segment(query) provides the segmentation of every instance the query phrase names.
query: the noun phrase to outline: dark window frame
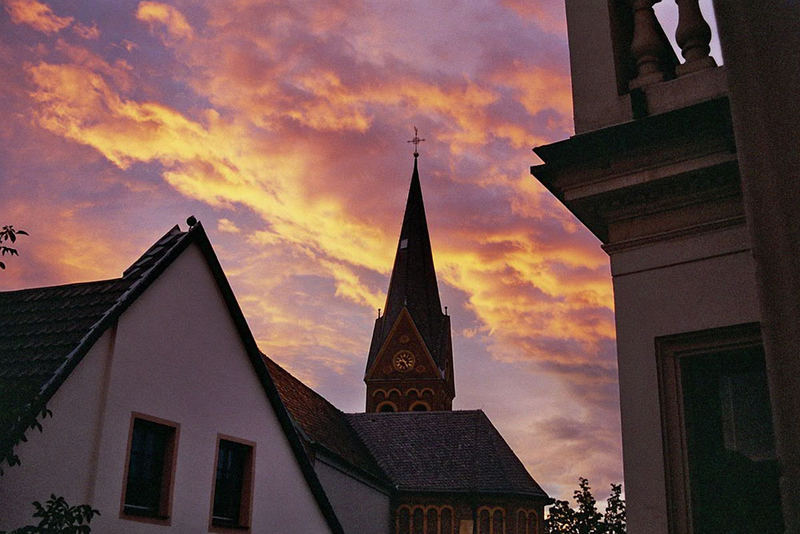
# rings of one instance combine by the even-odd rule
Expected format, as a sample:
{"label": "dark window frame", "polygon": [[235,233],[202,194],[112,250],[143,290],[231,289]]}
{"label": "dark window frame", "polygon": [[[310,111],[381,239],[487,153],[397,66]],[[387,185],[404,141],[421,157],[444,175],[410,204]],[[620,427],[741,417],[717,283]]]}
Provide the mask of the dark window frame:
{"label": "dark window frame", "polygon": [[689,434],[688,423],[690,419],[685,404],[682,364],[693,358],[698,359],[734,351],[747,351],[763,345],[759,323],[747,323],[737,325],[659,337],[655,339],[664,462],[669,532],[694,533],[693,524],[690,467]]}
{"label": "dark window frame", "polygon": [[[179,423],[138,412],[131,412],[128,435],[121,492],[119,517],[123,519],[162,525],[170,525],[172,508],[180,429]],[[159,495],[158,512],[138,511],[126,502],[130,479],[131,456],[134,439],[134,432],[137,421],[141,421],[143,425],[150,425],[162,427],[166,434],[166,441],[164,446]]]}
{"label": "dark window frame", "polygon": [[[218,434],[216,441],[209,513],[209,532],[226,533],[249,531],[252,523],[253,499],[253,492],[255,473],[255,465],[256,443],[251,441],[223,434]],[[231,522],[215,519],[214,513],[218,482],[218,472],[220,452],[220,447],[223,442],[231,443],[235,448],[240,447],[244,452],[242,470],[238,517],[235,522]]]}

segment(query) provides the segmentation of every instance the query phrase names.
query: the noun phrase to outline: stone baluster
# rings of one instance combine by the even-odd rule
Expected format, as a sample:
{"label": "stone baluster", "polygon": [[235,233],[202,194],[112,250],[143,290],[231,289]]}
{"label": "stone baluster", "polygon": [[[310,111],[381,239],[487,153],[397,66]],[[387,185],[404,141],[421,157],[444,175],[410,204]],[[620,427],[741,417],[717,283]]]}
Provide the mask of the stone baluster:
{"label": "stone baluster", "polygon": [[676,31],[676,42],[680,46],[685,62],[676,68],[676,74],[679,76],[707,68],[716,66],[715,60],[709,55],[710,51],[711,30],[709,25],[704,19],[697,0],[675,0],[679,10],[678,25]]}
{"label": "stone baluster", "polygon": [[666,76],[662,69],[662,61],[665,51],[665,44],[661,38],[660,27],[652,6],[660,0],[633,0],[632,5],[634,11],[633,16],[633,35],[631,45],[631,52],[636,62],[637,72],[637,77],[630,81],[629,87],[633,89],[659,82],[664,80]]}

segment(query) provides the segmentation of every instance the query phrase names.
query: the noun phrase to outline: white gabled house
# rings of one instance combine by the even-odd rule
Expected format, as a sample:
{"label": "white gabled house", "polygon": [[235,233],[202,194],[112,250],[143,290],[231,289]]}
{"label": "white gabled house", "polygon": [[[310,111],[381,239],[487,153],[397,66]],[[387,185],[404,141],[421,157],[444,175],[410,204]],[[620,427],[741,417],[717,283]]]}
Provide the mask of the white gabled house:
{"label": "white gabled house", "polygon": [[[15,449],[22,465],[7,467],[0,481],[0,531],[32,523],[32,500],[45,501],[51,493],[64,496],[70,504],[89,503],[103,514],[91,522],[94,532],[182,532],[339,532],[343,531],[311,465],[291,419],[279,397],[251,333],[203,229],[199,222],[183,233],[175,226],[117,279],[0,293],[0,386],[7,390],[24,385],[40,392],[53,416],[44,420],[42,434],[32,429]],[[2,446],[19,437],[21,428],[0,429]],[[31,399],[19,398],[21,406]]]}

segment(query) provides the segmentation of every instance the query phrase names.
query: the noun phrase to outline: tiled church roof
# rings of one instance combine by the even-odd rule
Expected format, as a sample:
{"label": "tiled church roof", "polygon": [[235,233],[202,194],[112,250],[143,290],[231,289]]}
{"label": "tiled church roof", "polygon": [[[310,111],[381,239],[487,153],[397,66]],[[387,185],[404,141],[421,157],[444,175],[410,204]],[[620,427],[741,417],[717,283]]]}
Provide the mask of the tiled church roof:
{"label": "tiled church roof", "polygon": [[416,492],[463,492],[516,494],[545,499],[550,498],[533,479],[485,414],[481,410],[461,411],[379,413],[346,414],[347,419],[366,444],[381,467],[398,490]]}
{"label": "tiled church roof", "polygon": [[513,494],[548,499],[547,495],[533,479],[496,429],[481,410],[459,411],[345,414],[271,360],[265,357],[272,378],[287,409],[311,445],[323,447],[362,471],[388,482],[392,488],[402,491],[421,492]]}

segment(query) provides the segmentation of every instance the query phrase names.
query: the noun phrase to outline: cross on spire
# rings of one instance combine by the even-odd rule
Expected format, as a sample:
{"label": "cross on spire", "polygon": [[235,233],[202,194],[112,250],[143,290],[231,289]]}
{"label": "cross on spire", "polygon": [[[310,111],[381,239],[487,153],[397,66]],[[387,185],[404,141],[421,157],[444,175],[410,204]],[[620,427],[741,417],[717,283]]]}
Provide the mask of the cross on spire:
{"label": "cross on spire", "polygon": [[419,143],[425,141],[425,139],[423,138],[419,138],[418,134],[418,130],[416,126],[414,126],[414,130],[415,134],[413,139],[406,142],[411,143],[413,143],[415,147],[414,152],[414,156],[415,158],[419,156],[418,149],[418,147]]}

